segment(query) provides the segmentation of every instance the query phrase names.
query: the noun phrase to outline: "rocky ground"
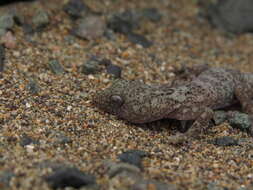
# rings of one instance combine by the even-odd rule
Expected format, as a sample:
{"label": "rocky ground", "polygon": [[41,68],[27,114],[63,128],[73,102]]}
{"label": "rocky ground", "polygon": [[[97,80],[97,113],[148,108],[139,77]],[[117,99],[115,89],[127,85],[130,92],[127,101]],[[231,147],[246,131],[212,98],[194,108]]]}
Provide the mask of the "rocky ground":
{"label": "rocky ground", "polygon": [[199,139],[179,145],[172,145],[165,141],[167,137],[177,132],[178,123],[166,120],[140,125],[128,123],[99,110],[91,104],[92,97],[98,91],[108,86],[116,78],[134,79],[149,83],[170,83],[177,74],[177,69],[182,65],[191,65],[207,63],[215,67],[227,67],[249,72],[253,72],[253,38],[252,34],[230,34],[212,27],[208,21],[199,15],[199,8],[194,0],[141,0],[137,1],[127,0],[88,0],[84,1],[52,0],[39,0],[31,2],[17,2],[0,7],[0,34],[1,38],[0,57],[0,189],[25,189],[42,190],[61,188],[71,189],[76,188],[84,189],[119,190],[130,189],[134,190],[197,189],[219,190],[226,189],[253,189],[253,149],[252,138],[246,133],[224,122],[213,127]]}

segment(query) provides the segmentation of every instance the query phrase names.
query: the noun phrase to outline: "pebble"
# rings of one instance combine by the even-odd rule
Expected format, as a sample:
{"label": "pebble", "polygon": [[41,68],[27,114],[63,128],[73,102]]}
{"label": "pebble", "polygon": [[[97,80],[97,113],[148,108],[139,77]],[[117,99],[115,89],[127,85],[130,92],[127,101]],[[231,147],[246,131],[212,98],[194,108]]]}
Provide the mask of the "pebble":
{"label": "pebble", "polygon": [[104,162],[104,165],[107,170],[108,175],[111,179],[112,178],[119,174],[123,172],[133,173],[139,176],[141,171],[140,168],[137,167],[133,165],[126,163],[122,163],[124,162],[117,163],[109,161],[105,161],[107,162]]}
{"label": "pebble", "polygon": [[66,13],[70,15],[73,19],[75,19],[87,16],[89,14],[92,12],[90,8],[81,0],[70,0],[63,8]]}
{"label": "pebble", "polygon": [[114,32],[112,31],[114,30],[112,30],[108,28],[107,28],[104,33],[104,35],[108,40],[115,41],[116,40],[116,36]]}
{"label": "pebble", "polygon": [[48,62],[48,65],[50,69],[54,74],[59,75],[64,73],[64,69],[60,63],[59,64],[58,60],[52,60]]}
{"label": "pebble", "polygon": [[4,44],[5,47],[11,49],[12,49],[16,48],[17,44],[16,42],[16,38],[11,31],[7,31],[2,37],[1,35],[1,43]]}
{"label": "pebble", "polygon": [[226,121],[227,117],[227,113],[224,111],[216,111],[215,110],[213,119],[215,124],[215,125],[219,125]]}
{"label": "pebble", "polygon": [[4,46],[0,44],[0,72],[3,72],[4,71],[5,61],[5,50]]}
{"label": "pebble", "polygon": [[26,87],[28,91],[32,94],[38,94],[40,91],[40,87],[35,79],[30,79],[29,82]]}
{"label": "pebble", "polygon": [[131,190],[150,190],[148,189],[155,190],[175,190],[179,189],[174,185],[172,184],[168,184],[164,183],[154,180],[143,180],[139,181],[133,185],[132,186],[130,189]]}
{"label": "pebble", "polygon": [[116,13],[111,16],[108,20],[107,23],[108,28],[109,28],[115,32],[126,34],[130,33],[135,29],[139,27],[140,18],[140,14],[138,14],[134,11],[130,10],[127,10],[121,13]]}
{"label": "pebble", "polygon": [[142,15],[143,17],[148,19],[149,20],[153,22],[159,22],[161,20],[162,16],[162,14],[157,10],[159,9],[153,8],[146,8],[142,10]]}
{"label": "pebble", "polygon": [[96,180],[94,176],[89,174],[87,174],[81,171],[76,168],[63,168],[56,170],[54,173],[46,177],[45,179],[50,185],[53,189],[69,187],[78,188],[85,186],[95,185],[96,184]]}
{"label": "pebble", "polygon": [[99,72],[101,70],[100,68],[100,64],[99,60],[98,60],[95,58],[90,58],[89,60],[84,63],[81,67],[81,71],[82,73],[87,75],[91,74],[95,74]]}
{"label": "pebble", "polygon": [[227,113],[228,121],[228,122],[232,127],[237,128],[243,131],[249,131],[251,128],[251,124],[252,122],[250,116],[248,114],[239,112],[237,111],[230,111]]}
{"label": "pebble", "polygon": [[109,189],[130,189],[131,185],[135,184],[136,183],[142,179],[141,173],[139,168],[133,165],[132,165],[125,163],[118,163],[107,161],[109,162],[105,162],[104,164],[107,169],[110,180],[109,181]]}
{"label": "pebble", "polygon": [[111,65],[106,66],[106,69],[107,73],[115,77],[116,78],[121,78],[121,71],[122,71],[121,67],[118,66],[113,64],[109,64]]}
{"label": "pebble", "polygon": [[149,154],[145,152],[140,150],[129,150],[119,155],[118,158],[120,161],[125,162],[129,164],[134,165],[140,168],[142,168],[142,158],[148,155]]}
{"label": "pebble", "polygon": [[129,41],[135,44],[138,44],[145,48],[149,48],[153,43],[150,41],[144,36],[139,34],[133,33],[128,33],[128,35],[127,36]]}
{"label": "pebble", "polygon": [[78,19],[75,26],[72,31],[72,34],[82,39],[91,40],[93,40],[100,37],[104,34],[106,28],[106,24],[104,20],[101,17],[97,16],[91,15],[84,18]]}
{"label": "pebble", "polygon": [[15,175],[13,172],[9,171],[0,171],[0,187],[2,187],[1,189],[5,187],[8,188],[9,186],[9,184],[11,180],[11,177],[12,179]]}
{"label": "pebble", "polygon": [[42,9],[40,9],[40,11],[39,9],[33,17],[32,20],[32,24],[36,30],[40,30],[45,27],[49,24],[49,17],[47,12]]}
{"label": "pebble", "polygon": [[23,137],[20,138],[20,143],[19,144],[24,147],[25,146],[32,144],[38,144],[38,141],[35,140],[25,134],[21,136]]}
{"label": "pebble", "polygon": [[13,27],[15,23],[14,22],[14,15],[9,12],[5,13],[0,13],[1,14],[0,17],[0,26],[1,32],[0,34],[3,35],[5,34],[5,32]]}
{"label": "pebble", "polygon": [[218,146],[232,146],[239,145],[238,141],[232,137],[228,136],[222,136],[224,137],[219,137],[214,139],[214,140],[209,143],[211,143]]}
{"label": "pebble", "polygon": [[207,190],[224,190],[224,188],[220,186],[216,183],[215,182],[211,182],[207,184]]}

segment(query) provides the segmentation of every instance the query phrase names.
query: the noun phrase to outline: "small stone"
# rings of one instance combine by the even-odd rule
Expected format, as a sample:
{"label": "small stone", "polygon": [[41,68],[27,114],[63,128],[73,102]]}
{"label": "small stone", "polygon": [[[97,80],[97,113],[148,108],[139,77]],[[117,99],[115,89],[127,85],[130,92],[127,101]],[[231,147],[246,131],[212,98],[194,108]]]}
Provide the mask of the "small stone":
{"label": "small stone", "polygon": [[161,20],[162,16],[160,12],[158,12],[158,9],[154,8],[146,8],[142,10],[142,15],[143,17],[148,19],[153,22],[157,22]]}
{"label": "small stone", "polygon": [[207,190],[224,190],[224,188],[220,186],[215,182],[211,182],[207,184]]}
{"label": "small stone", "polygon": [[25,134],[20,138],[20,145],[24,147],[25,146],[32,144],[38,144],[38,142],[37,142],[33,139]]}
{"label": "small stone", "polygon": [[131,150],[127,151],[123,153],[118,156],[119,160],[122,160],[120,161],[125,162],[136,166],[140,168],[142,168],[142,158],[148,155],[149,154],[145,152],[140,150]]}
{"label": "small stone", "polygon": [[103,59],[98,63],[101,65],[103,65],[107,67],[108,66],[112,64],[111,60],[109,59]]}
{"label": "small stone", "polygon": [[30,38],[31,38],[31,33],[32,35],[35,31],[32,26],[32,25],[27,23],[23,23],[22,26],[22,28],[25,34]]}
{"label": "small stone", "polygon": [[50,69],[54,74],[59,75],[64,73],[64,69],[60,63],[56,60],[50,60],[48,64]]}
{"label": "small stone", "polygon": [[109,64],[106,68],[107,73],[114,76],[116,78],[121,78],[121,67],[118,66],[113,64]]}
{"label": "small stone", "polygon": [[66,13],[70,15],[73,19],[78,19],[76,18],[84,17],[91,13],[92,12],[90,8],[85,4],[84,3],[82,0],[71,0],[63,7],[65,8],[63,8]]}
{"label": "small stone", "polygon": [[100,65],[99,60],[92,58],[90,59],[81,66],[81,71],[82,73],[87,75],[91,74],[95,74],[99,72],[100,70]]}
{"label": "small stone", "polygon": [[5,50],[4,46],[0,44],[0,73],[4,71],[5,61]]}
{"label": "small stone", "polygon": [[213,140],[211,143],[218,146],[232,146],[239,145],[238,141],[232,137],[226,136],[222,136],[224,137],[219,137]]}
{"label": "small stone", "polygon": [[94,176],[89,174],[87,174],[75,168],[63,168],[56,170],[54,173],[46,177],[45,180],[51,185],[53,189],[69,187],[78,188],[85,186],[92,186],[96,184],[96,180]]}
{"label": "small stone", "polygon": [[229,111],[227,114],[228,119],[228,123],[234,128],[237,128],[241,130],[242,131],[248,131],[252,128],[251,127],[252,122],[250,116],[247,114],[236,111]]}
{"label": "small stone", "polygon": [[140,168],[137,167],[133,165],[129,165],[131,164],[120,162],[122,163],[117,163],[108,161],[104,163],[105,168],[109,171],[107,172],[110,178],[112,178],[119,174],[123,172],[136,173],[134,174],[140,175],[140,170],[141,172]]}
{"label": "small stone", "polygon": [[33,23],[34,28],[39,29],[41,29],[45,27],[49,24],[49,17],[46,11],[45,11],[41,9],[42,10],[37,11],[37,13],[33,16],[32,21],[32,25]]}
{"label": "small stone", "polygon": [[57,139],[56,144],[62,144],[63,145],[71,143],[72,141],[70,138],[63,134],[59,133],[57,136]]}
{"label": "small stone", "polygon": [[179,189],[174,185],[172,184],[168,184],[164,183],[154,180],[143,180],[139,181],[133,185],[132,186],[130,189],[131,190],[146,190],[150,189],[159,190],[175,190]]}
{"label": "small stone", "polygon": [[108,28],[109,28],[115,32],[126,34],[130,33],[135,29],[139,27],[140,17],[141,19],[141,14],[133,10],[127,10],[121,13],[116,13],[111,16],[108,20],[107,24]]}
{"label": "small stone", "polygon": [[8,188],[9,186],[9,184],[11,180],[11,177],[12,179],[15,175],[13,172],[9,171],[0,171],[0,187],[2,187],[1,189],[5,187]]}
{"label": "small stone", "polygon": [[8,31],[6,29],[0,28],[0,37],[4,35],[6,35],[4,34]]}
{"label": "small stone", "polygon": [[129,41],[135,44],[138,44],[145,48],[146,48],[150,47],[153,43],[147,39],[146,38],[146,37],[139,34],[133,33],[129,33],[127,36]]}
{"label": "small stone", "polygon": [[40,88],[36,80],[34,79],[30,79],[28,85],[27,83],[27,87],[26,87],[29,92],[33,94],[38,94],[40,90]]}
{"label": "small stone", "polygon": [[16,43],[16,39],[14,35],[13,35],[11,31],[9,31],[5,33],[1,38],[1,43],[4,44],[5,47],[11,49],[15,48],[17,44]]}
{"label": "small stone", "polygon": [[104,33],[104,35],[108,40],[115,41],[116,39],[115,33],[110,29],[106,29]]}
{"label": "small stone", "polygon": [[227,113],[224,111],[216,111],[215,110],[213,119],[215,124],[215,125],[219,125],[226,121],[227,117]]}
{"label": "small stone", "polygon": [[14,15],[10,13],[3,13],[5,14],[1,14],[0,17],[0,27],[1,29],[8,30],[12,28],[13,27],[15,22],[14,21]]}
{"label": "small stone", "polygon": [[76,28],[75,26],[72,31],[73,35],[74,35],[82,39],[92,40],[100,37],[103,35],[106,27],[106,25],[104,21],[101,17],[92,15],[79,19],[77,22]]}
{"label": "small stone", "polygon": [[108,174],[110,179],[109,182],[109,189],[128,189],[134,184],[142,179],[141,172],[139,168],[133,165],[132,165],[125,163],[116,163],[108,161],[104,163],[105,168],[108,170]]}

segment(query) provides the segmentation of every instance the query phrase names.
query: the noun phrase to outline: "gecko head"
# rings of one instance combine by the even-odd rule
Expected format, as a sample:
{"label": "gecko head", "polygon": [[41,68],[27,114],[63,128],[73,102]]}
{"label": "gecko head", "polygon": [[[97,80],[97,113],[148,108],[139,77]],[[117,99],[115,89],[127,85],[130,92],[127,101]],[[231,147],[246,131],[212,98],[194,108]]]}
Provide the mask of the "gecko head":
{"label": "gecko head", "polygon": [[[115,115],[125,120],[129,121],[133,123],[143,123],[152,121],[157,120],[163,118],[167,114],[175,110],[175,106],[173,105],[171,106],[167,104],[164,104],[165,99],[164,96],[164,90],[160,90],[160,88],[155,88],[137,81],[129,81],[121,79],[115,81],[110,87],[98,93],[93,99],[93,103],[99,108],[107,112]],[[167,93],[172,93],[172,90],[168,90]],[[179,98],[174,95],[174,99]],[[166,95],[168,98],[168,94]],[[170,97],[173,98],[173,96]]]}
{"label": "gecko head", "polygon": [[136,81],[129,81],[121,79],[117,79],[119,80],[114,81],[112,85],[104,90],[101,91],[94,96],[93,101],[94,105],[101,109],[102,110],[112,114],[116,115],[121,118],[132,121],[130,106],[131,108],[131,102],[133,98],[131,94],[129,91],[133,92],[133,88],[134,90],[135,88]]}

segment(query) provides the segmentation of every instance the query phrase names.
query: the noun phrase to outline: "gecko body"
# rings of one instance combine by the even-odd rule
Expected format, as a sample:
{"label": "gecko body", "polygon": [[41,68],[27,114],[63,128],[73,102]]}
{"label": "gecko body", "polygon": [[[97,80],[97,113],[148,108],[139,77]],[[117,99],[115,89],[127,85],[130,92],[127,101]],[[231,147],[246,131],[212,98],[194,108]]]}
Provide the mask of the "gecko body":
{"label": "gecko body", "polygon": [[208,122],[213,118],[213,110],[226,107],[239,101],[244,112],[252,114],[253,112],[253,106],[251,100],[253,97],[253,74],[247,73],[242,73],[238,71],[220,68],[208,68],[203,71],[195,78],[192,81],[180,86],[158,85],[149,85],[136,81],[129,81],[121,79],[116,81],[108,88],[96,95],[93,102],[101,109],[105,111],[118,116],[118,117],[133,123],[145,123],[165,118],[175,119],[183,121],[188,120],[194,120],[193,125],[187,133],[192,135],[198,133],[203,130],[208,126]]}

